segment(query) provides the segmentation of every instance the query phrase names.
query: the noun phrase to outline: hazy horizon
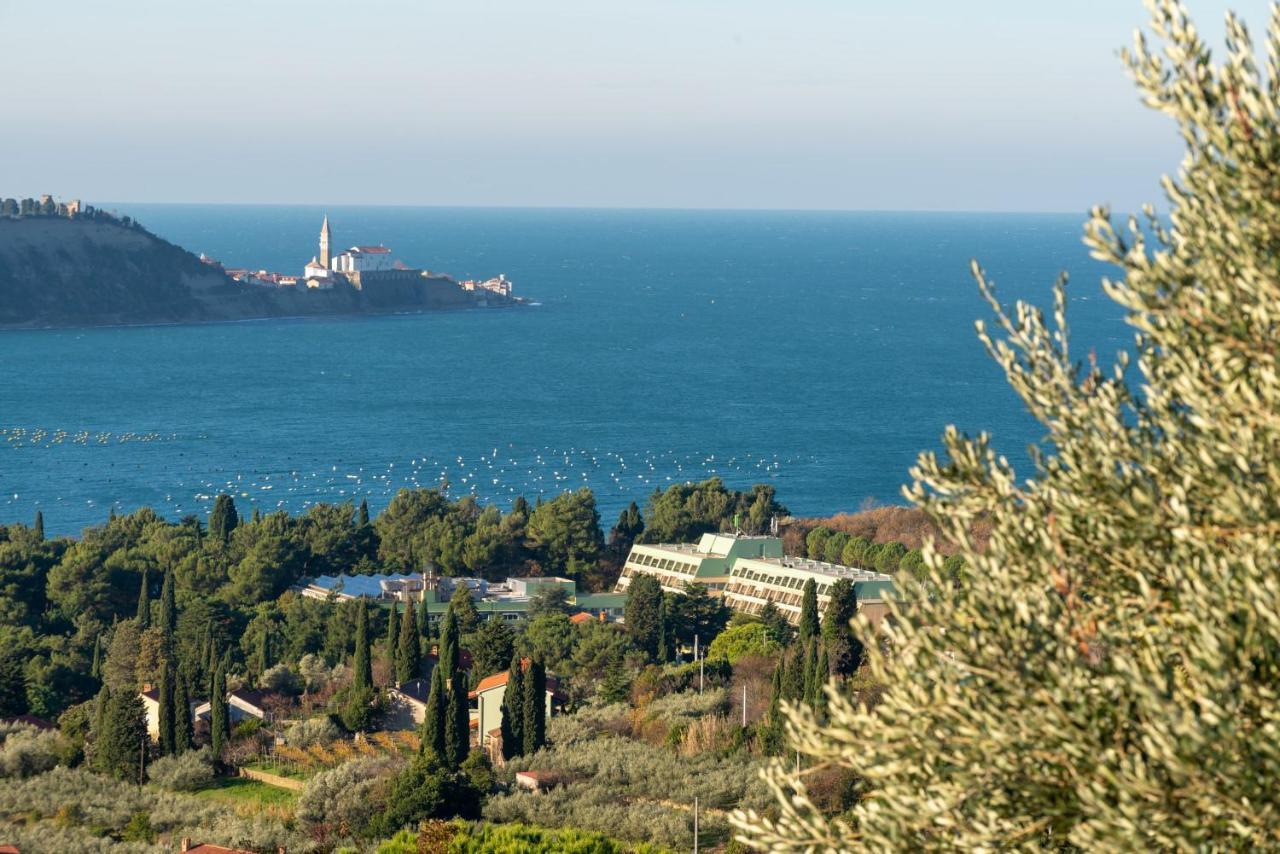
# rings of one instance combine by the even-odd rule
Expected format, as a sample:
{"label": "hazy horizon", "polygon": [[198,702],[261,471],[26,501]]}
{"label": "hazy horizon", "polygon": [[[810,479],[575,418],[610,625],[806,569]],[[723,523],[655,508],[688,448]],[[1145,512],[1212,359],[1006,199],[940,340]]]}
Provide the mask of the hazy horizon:
{"label": "hazy horizon", "polygon": [[[330,0],[189,7],[144,0],[119,8],[86,4],[38,5],[0,0],[0,23],[11,38],[0,60],[8,91],[9,133],[0,137],[0,153],[13,175],[0,194],[148,203],[892,212],[1077,213],[1102,202],[1122,211],[1161,200],[1158,175],[1176,169],[1181,146],[1171,122],[1142,106],[1115,53],[1147,19],[1140,0],[1091,0],[1051,7],[996,0],[968,7],[923,0],[906,10],[890,2],[809,0],[783,8],[753,0],[711,0],[695,5],[666,0],[622,9],[583,0],[557,0],[534,9],[513,0],[486,0],[463,8],[389,0],[352,8]],[[1230,5],[1261,33],[1267,3],[1190,0],[1190,8],[1210,45],[1221,54],[1222,14]]]}

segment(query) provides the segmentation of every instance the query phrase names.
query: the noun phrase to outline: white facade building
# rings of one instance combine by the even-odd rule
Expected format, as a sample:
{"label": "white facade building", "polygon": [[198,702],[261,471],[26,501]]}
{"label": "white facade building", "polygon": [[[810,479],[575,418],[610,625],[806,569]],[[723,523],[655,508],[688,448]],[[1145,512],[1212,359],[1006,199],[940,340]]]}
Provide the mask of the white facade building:
{"label": "white facade building", "polygon": [[394,269],[394,263],[389,249],[381,246],[369,247],[358,247],[353,247],[338,255],[333,259],[332,268],[335,272],[346,273],[359,273]]}

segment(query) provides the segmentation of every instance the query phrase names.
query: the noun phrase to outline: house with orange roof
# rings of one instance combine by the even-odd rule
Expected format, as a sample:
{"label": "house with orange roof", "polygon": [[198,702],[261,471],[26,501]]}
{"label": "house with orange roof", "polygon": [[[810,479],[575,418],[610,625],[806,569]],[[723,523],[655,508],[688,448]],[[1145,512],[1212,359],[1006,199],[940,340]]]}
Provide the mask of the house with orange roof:
{"label": "house with orange roof", "polygon": [[[480,680],[475,689],[467,695],[477,703],[473,712],[473,725],[484,741],[479,746],[487,748],[500,739],[503,703],[510,674],[508,669]],[[546,684],[546,711],[548,718],[565,707],[565,698],[559,689],[558,680],[548,673]],[[521,661],[522,670],[527,670],[531,661],[526,658]]]}

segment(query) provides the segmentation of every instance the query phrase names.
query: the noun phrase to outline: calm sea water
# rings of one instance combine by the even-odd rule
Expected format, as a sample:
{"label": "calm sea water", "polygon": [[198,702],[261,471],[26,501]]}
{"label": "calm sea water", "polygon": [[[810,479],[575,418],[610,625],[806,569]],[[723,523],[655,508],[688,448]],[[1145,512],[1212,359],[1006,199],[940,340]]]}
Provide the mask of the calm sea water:
{"label": "calm sea water", "polygon": [[233,491],[240,507],[304,509],[310,502],[368,499],[375,512],[402,486],[439,484],[505,505],[517,494],[550,494],[588,484],[596,491],[607,528],[621,507],[673,482],[719,475],[735,487],[770,481],[794,513],[821,514],[856,508],[867,498],[894,502],[918,451],[938,447],[944,425],[993,432],[1000,449],[1025,470],[1027,445],[1043,438],[973,335],[973,320],[988,314],[966,272],[974,255],[997,277],[1003,298],[1049,303],[1051,280],[1061,268],[1074,272],[1072,319],[1079,352],[1112,353],[1130,340],[1120,313],[1100,292],[1101,266],[1089,261],[1079,239],[1082,216],[852,213],[253,207],[121,205],[165,238],[233,265],[296,271],[314,254],[321,216],[329,213],[338,245],[385,243],[405,262],[465,277],[507,274],[535,308],[399,316],[86,330],[0,333],[0,521],[26,521],[41,507],[50,530],[69,533],[104,519],[111,504],[124,511],[148,504],[169,517],[208,510],[217,491]]}

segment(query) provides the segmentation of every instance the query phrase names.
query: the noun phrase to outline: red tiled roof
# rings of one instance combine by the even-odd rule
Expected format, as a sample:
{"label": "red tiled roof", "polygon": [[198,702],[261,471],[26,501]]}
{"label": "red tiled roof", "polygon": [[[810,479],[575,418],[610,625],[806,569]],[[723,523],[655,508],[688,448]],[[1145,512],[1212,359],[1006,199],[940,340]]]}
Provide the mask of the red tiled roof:
{"label": "red tiled roof", "polygon": [[388,248],[381,246],[357,246],[352,248],[352,250],[367,254],[388,254],[391,252]]}
{"label": "red tiled roof", "polygon": [[0,845],[0,854],[21,854],[20,849],[15,846],[9,845]]}
{"label": "red tiled roof", "polygon": [[570,622],[574,624],[580,624],[588,622],[593,622],[596,618],[586,612],[579,612],[569,618]]}
{"label": "red tiled roof", "polygon": [[[474,690],[470,691],[468,695],[469,699],[477,697],[479,693],[485,692],[505,685],[509,678],[509,669],[486,677],[479,682]],[[546,689],[559,697],[558,686],[558,680],[553,675],[547,675],[546,682]],[[528,670],[531,661],[527,658],[522,658],[521,663],[522,672]]]}
{"label": "red tiled roof", "polygon": [[187,849],[188,854],[253,854],[255,853],[242,849],[235,849],[208,843],[202,843],[193,846]]}

